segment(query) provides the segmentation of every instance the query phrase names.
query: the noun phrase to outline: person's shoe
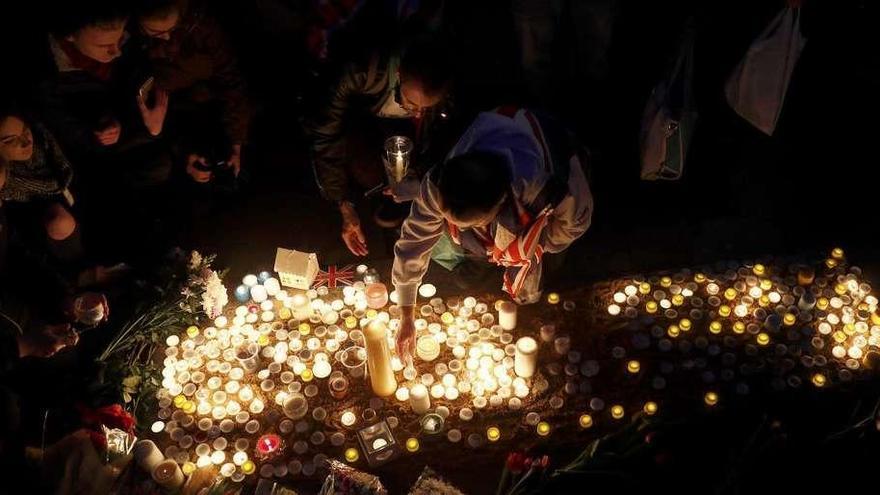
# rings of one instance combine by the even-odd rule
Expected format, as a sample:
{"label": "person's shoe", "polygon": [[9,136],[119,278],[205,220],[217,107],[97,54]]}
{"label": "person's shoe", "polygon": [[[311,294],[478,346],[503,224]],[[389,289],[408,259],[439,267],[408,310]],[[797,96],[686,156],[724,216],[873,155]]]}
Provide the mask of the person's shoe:
{"label": "person's shoe", "polygon": [[391,229],[399,227],[405,218],[409,215],[411,202],[397,203],[390,200],[384,200],[379,204],[374,213],[374,220],[376,224],[383,228]]}

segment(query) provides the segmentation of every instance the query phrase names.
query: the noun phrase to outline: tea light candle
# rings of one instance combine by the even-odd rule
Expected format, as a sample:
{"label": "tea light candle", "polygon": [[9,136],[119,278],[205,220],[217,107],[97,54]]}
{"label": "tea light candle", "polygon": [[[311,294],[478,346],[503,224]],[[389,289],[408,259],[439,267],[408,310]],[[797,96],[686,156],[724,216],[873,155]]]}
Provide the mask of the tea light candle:
{"label": "tea light candle", "polygon": [[354,425],[357,421],[357,417],[355,413],[349,410],[347,410],[341,415],[340,420],[343,426],[350,427]]}
{"label": "tea light candle", "polygon": [[496,442],[501,438],[501,434],[500,429],[496,426],[490,426],[487,430],[486,434],[487,438],[490,442]]}
{"label": "tea light candle", "polygon": [[590,414],[582,414],[579,418],[579,426],[583,429],[587,429],[593,426],[593,420]]}
{"label": "tea light candle", "polygon": [[719,399],[717,393],[710,391],[711,392],[707,392],[704,396],[704,402],[709,406],[713,406],[717,404]]}
{"label": "tea light candle", "polygon": [[409,391],[409,401],[414,413],[419,414],[423,414],[430,409],[430,400],[427,387],[422,384],[415,384]]}
{"label": "tea light candle", "polygon": [[500,326],[505,330],[510,331],[517,327],[517,308],[516,304],[510,301],[503,301],[498,310],[498,321]]}
{"label": "tea light candle", "polygon": [[405,443],[405,447],[408,452],[416,452],[419,450],[420,446],[418,439],[413,437],[409,437]]}
{"label": "tea light candle", "polygon": [[332,367],[329,362],[325,361],[319,361],[314,364],[312,371],[315,377],[321,379],[326,378],[330,375],[332,371]]}
{"label": "tea light candle", "polygon": [[423,284],[419,287],[418,292],[420,296],[427,299],[431,298],[435,296],[437,291],[435,286],[432,284]]}
{"label": "tea light candle", "polygon": [[435,383],[430,390],[430,394],[432,398],[437,399],[443,398],[445,394],[445,387],[440,383]]}
{"label": "tea light candle", "polygon": [[171,459],[167,459],[157,464],[152,473],[152,478],[157,484],[166,489],[173,490],[178,488],[184,484],[184,475],[176,461]]}
{"label": "tea light candle", "polygon": [[524,378],[529,378],[534,375],[535,370],[537,363],[537,356],[538,346],[536,341],[530,337],[521,337],[516,344],[516,351],[514,365],[514,370],[517,375]]}
{"label": "tea light candle", "polygon": [[561,355],[565,355],[569,352],[570,348],[570,338],[566,336],[562,336],[564,337],[559,337],[555,339],[554,343],[554,347],[557,354]]}
{"label": "tea light candle", "polygon": [[422,336],[417,340],[416,353],[421,360],[428,361],[432,361],[438,357],[440,352],[440,346],[436,339],[432,336]]}
{"label": "tea light candle", "polygon": [[560,297],[558,293],[549,293],[547,297],[547,302],[552,305],[557,305],[560,301]]}
{"label": "tea light candle", "polygon": [[551,431],[551,427],[549,423],[545,422],[539,422],[536,427],[536,433],[540,436],[544,437],[549,435]]}

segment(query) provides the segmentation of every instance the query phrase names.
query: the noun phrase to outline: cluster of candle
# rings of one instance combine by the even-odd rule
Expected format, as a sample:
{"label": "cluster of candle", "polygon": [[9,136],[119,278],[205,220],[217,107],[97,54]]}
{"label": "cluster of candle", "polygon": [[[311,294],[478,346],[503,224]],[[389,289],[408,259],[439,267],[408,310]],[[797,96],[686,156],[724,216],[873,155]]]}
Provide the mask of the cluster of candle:
{"label": "cluster of candle", "polygon": [[[267,446],[280,446],[259,435],[268,429],[285,434],[308,431],[309,425],[302,420],[310,413],[308,400],[320,392],[317,380],[326,380],[327,393],[338,400],[348,394],[349,378],[363,376],[366,359],[364,329],[373,320],[390,321],[390,314],[376,310],[386,305],[389,296],[383,284],[358,282],[343,289],[340,299],[330,299],[331,293],[326,287],[289,295],[272,275],[265,272],[258,275],[246,275],[234,294],[242,304],[202,328],[192,326],[181,335],[170,335],[166,341],[162,386],[157,395],[159,403],[158,420],[151,426],[154,433],[166,432],[172,441],[163,454],[182,467],[186,475],[198,467],[217,465],[221,475],[238,482],[255,472],[260,459],[251,459],[252,454]],[[321,408],[315,408],[311,410],[311,418],[322,423],[329,414]],[[335,447],[345,443],[345,434],[339,433],[329,437]],[[308,443],[295,442],[292,449],[297,453],[308,451]],[[320,433],[315,431],[311,439],[318,446],[325,438],[313,438]],[[301,466],[304,472],[318,464],[314,462]],[[282,414],[267,414],[272,409]]]}
{"label": "cluster of candle", "polygon": [[[392,359],[391,366],[401,379],[394,394],[397,400],[410,406],[414,413],[423,414],[432,409],[432,403],[444,402],[460,406],[460,419],[467,420],[473,417],[472,408],[477,410],[504,407],[514,410],[520,409],[536,384],[531,382],[536,369],[537,341],[528,337],[515,341],[512,332],[516,327],[517,306],[509,302],[499,301],[493,307],[472,297],[446,299],[432,298],[419,310],[420,317],[415,323],[417,332],[416,355],[421,362],[434,364],[427,372],[419,373],[414,366],[407,366],[396,357]],[[391,320],[391,328],[396,327],[396,320]],[[539,383],[546,389],[546,381]]]}
{"label": "cluster of candle", "polygon": [[[739,336],[754,355],[755,349],[798,339],[801,334],[810,339],[807,353],[801,359],[810,368],[835,361],[843,372],[837,374],[845,379],[872,356],[880,356],[880,316],[877,312],[879,299],[871,294],[872,287],[862,280],[861,269],[847,264],[842,249],[836,247],[818,269],[806,266],[793,266],[786,270],[756,263],[718,274],[684,272],[676,275],[626,281],[619,285],[620,290],[613,293],[606,307],[608,314],[635,319],[640,316],[651,316],[656,321],[666,321],[661,334],[654,335],[668,342],[695,330],[702,334]],[[825,386],[828,376],[812,371],[810,380],[817,387]],[[638,363],[631,361],[626,365],[629,372],[638,373]]]}

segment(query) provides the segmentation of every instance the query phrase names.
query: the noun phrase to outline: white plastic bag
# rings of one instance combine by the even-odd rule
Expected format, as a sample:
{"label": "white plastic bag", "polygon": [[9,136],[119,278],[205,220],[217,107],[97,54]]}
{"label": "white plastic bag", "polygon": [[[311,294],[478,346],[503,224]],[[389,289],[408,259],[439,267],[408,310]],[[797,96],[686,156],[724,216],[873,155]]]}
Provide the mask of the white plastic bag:
{"label": "white plastic bag", "polygon": [[774,133],[794,68],[807,40],[800,31],[800,9],[787,7],[776,16],[758,38],[753,41],[744,57],[728,79],[725,88],[726,99],[733,110],[755,127],[770,136]]}

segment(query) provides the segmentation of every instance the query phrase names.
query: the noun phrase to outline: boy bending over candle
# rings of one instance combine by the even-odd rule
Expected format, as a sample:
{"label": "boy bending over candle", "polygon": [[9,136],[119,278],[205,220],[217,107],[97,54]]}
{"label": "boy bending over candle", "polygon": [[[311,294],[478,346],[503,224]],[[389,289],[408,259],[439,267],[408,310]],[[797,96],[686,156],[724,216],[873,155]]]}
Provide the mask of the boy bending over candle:
{"label": "boy bending over candle", "polygon": [[404,221],[400,238],[396,244],[392,278],[397,291],[402,312],[397,342],[399,355],[411,355],[414,335],[414,311],[418,287],[432,257],[440,254],[436,246],[441,243],[462,258],[477,258],[504,268],[503,289],[519,304],[535,303],[541,296],[541,258],[544,253],[560,253],[589,228],[593,206],[593,199],[582,165],[579,149],[558,125],[527,110],[503,106],[495,111],[480,114],[451,151],[444,162],[430,170],[422,182],[408,218]]}

